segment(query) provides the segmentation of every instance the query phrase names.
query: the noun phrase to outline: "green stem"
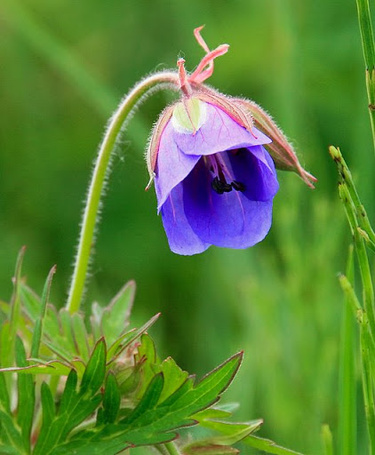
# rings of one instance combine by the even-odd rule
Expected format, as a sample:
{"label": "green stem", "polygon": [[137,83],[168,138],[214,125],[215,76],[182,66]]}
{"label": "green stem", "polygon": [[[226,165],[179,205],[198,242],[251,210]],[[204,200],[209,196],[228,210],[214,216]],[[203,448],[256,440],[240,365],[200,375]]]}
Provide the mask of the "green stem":
{"label": "green stem", "polygon": [[100,205],[100,201],[109,165],[111,154],[114,149],[124,123],[129,115],[144,95],[152,89],[161,88],[168,86],[178,89],[178,75],[174,72],[161,72],[150,76],[139,82],[122,101],[119,107],[111,119],[103,141],[100,147],[96,161],[89,189],[82,222],[77,255],[68,299],[66,307],[70,313],[78,312],[84,290],[88,266],[94,238],[94,233]]}
{"label": "green stem", "polygon": [[353,235],[359,266],[362,284],[362,289],[364,306],[368,319],[371,333],[375,335],[375,310],[374,293],[372,281],[371,272],[364,241],[358,230],[358,222],[356,215],[355,208],[346,183],[343,182],[339,184],[339,194],[344,206]]}
{"label": "green stem", "polygon": [[167,443],[165,443],[164,446],[166,449],[168,454],[171,455],[180,455],[180,452],[177,447],[173,441]]}
{"label": "green stem", "polygon": [[369,2],[368,0],[356,0],[357,5],[358,17],[361,34],[362,44],[364,57],[366,68],[366,83],[368,98],[370,118],[373,138],[374,148],[375,146],[375,49],[374,36],[372,26],[371,14]]}
{"label": "green stem", "polygon": [[362,359],[362,382],[364,399],[366,418],[368,430],[370,447],[368,452],[372,454],[375,447],[375,413],[374,408],[375,404],[374,400],[373,383],[372,375],[373,373],[371,366],[370,355],[370,335],[368,332],[369,328],[368,328],[365,316],[360,327],[361,361]]}
{"label": "green stem", "polygon": [[356,389],[355,358],[355,350],[356,342],[353,311],[355,316],[361,315],[361,321],[363,312],[354,292],[353,286],[354,280],[354,269],[353,246],[352,244],[349,249],[349,254],[346,271],[346,276],[341,275],[339,279],[345,294],[345,305],[343,323],[342,327],[339,378],[339,400],[340,406],[338,432],[338,439],[341,455],[352,455],[356,450],[356,431],[357,427],[356,402]]}

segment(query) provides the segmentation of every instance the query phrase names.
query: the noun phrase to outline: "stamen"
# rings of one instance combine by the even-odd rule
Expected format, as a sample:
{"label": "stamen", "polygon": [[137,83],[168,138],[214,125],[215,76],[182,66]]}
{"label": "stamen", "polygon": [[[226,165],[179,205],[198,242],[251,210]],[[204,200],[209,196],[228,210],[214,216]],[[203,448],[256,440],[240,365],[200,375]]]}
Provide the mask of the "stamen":
{"label": "stamen", "polygon": [[234,180],[233,182],[232,180],[231,186],[237,191],[244,192],[246,189],[246,185],[241,182],[239,182]]}
{"label": "stamen", "polygon": [[233,188],[232,184],[228,183],[231,179],[230,173],[226,167],[225,163],[222,159],[219,154],[212,155],[203,157],[206,166],[214,176],[213,180],[211,182],[211,186],[214,191],[219,194],[222,194],[226,192],[231,192]]}
{"label": "stamen", "polygon": [[219,194],[223,194],[224,192],[228,192],[232,191],[232,186],[225,181],[220,180],[218,177],[216,177],[212,180],[211,185],[212,189],[217,193]]}

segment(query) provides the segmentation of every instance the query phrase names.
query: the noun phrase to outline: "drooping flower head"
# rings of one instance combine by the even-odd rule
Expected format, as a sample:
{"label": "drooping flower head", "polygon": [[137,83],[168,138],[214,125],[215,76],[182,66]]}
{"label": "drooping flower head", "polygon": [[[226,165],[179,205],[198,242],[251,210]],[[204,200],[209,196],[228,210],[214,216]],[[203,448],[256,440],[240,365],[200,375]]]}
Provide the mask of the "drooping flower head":
{"label": "drooping flower head", "polygon": [[[267,118],[266,127],[259,122],[260,128],[254,127],[251,112],[255,109],[244,100],[238,100],[227,97],[202,84],[213,72],[215,58],[227,52],[229,45],[222,45],[211,52],[200,35],[201,27],[195,30],[195,37],[207,54],[191,75],[186,74],[183,58],[178,60],[180,88],[182,93],[181,100],[164,111],[155,126],[147,156],[149,172],[155,184],[158,206],[171,250],[177,254],[190,255],[202,252],[212,245],[233,248],[247,248],[263,240],[271,227],[273,199],[279,188],[274,161],[278,164],[288,161],[288,168],[296,171],[311,185],[312,176],[302,169],[293,151],[284,136],[269,117],[262,111]],[[276,136],[277,146],[268,146]],[[273,160],[265,145],[274,156]]]}

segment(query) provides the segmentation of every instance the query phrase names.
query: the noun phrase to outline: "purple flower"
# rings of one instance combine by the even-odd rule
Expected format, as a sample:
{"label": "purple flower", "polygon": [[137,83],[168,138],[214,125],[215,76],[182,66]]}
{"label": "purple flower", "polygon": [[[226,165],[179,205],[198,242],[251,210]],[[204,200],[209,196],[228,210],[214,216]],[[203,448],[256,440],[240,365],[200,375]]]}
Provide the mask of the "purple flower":
{"label": "purple flower", "polygon": [[171,250],[181,255],[193,255],[204,251],[212,245],[233,248],[247,248],[263,240],[271,227],[273,199],[279,188],[275,168],[296,172],[313,189],[316,179],[301,166],[291,144],[269,115],[253,101],[228,97],[203,84],[213,73],[215,59],[228,51],[229,46],[224,44],[211,51],[200,34],[201,26],[193,31],[197,41],[206,53],[192,74],[185,73],[184,59],[178,59],[178,89],[183,93],[180,101],[164,110],[154,128],[146,157],[150,180],[148,187],[154,180],[158,203],[158,211],[161,215]]}
{"label": "purple flower", "polygon": [[196,100],[197,104],[187,111],[191,128],[181,116],[176,106],[168,113],[162,129],[159,134],[155,165],[155,183],[158,205],[171,250],[177,254],[190,255],[202,252],[212,245],[233,248],[247,248],[261,241],[267,234],[270,228],[272,219],[272,201],[279,187],[273,161],[263,145],[272,142],[269,138],[253,127],[251,132],[232,119],[223,109],[208,103]]}

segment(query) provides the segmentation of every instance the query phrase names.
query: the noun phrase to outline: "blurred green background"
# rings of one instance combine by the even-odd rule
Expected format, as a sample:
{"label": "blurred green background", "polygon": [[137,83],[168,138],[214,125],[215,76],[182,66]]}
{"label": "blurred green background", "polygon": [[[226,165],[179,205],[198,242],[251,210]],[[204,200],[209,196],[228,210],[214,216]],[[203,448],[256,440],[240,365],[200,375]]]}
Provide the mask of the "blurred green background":
{"label": "blurred green background", "polygon": [[[49,269],[55,262],[58,266],[51,298],[60,306],[64,304],[70,278],[80,218],[92,164],[107,121],[123,94],[149,71],[175,67],[177,56],[184,56],[188,70],[192,70],[204,54],[191,35],[196,25],[207,24],[202,34],[211,48],[225,42],[231,45],[230,52],[216,61],[215,73],[209,82],[224,93],[252,98],[270,112],[295,145],[303,165],[319,179],[316,190],[310,191],[296,175],[279,172],[281,188],[275,200],[273,228],[265,241],[252,249],[240,251],[213,248],[197,257],[179,257],[169,251],[153,192],[143,192],[148,179],[143,156],[150,128],[171,96],[161,92],[145,102],[131,122],[115,157],[105,199],[86,301],[106,303],[128,279],[136,279],[138,288],[133,320],[136,326],[160,310],[163,315],[151,333],[159,345],[163,356],[172,355],[182,367],[201,376],[238,350],[245,350],[245,363],[225,399],[242,402],[236,419],[265,418],[262,435],[301,452],[322,453],[320,434],[322,423],[328,423],[336,436],[338,415],[338,360],[343,301],[336,274],[344,269],[350,236],[336,190],[336,172],[326,149],[331,144],[340,146],[356,178],[359,191],[372,216],[374,166],[368,118],[361,48],[354,0],[230,0],[224,1],[110,0],[3,0],[0,5],[0,298],[9,299],[15,258],[22,244],[28,247],[24,268],[29,284],[40,292]],[[359,422],[360,443],[365,438]]]}

